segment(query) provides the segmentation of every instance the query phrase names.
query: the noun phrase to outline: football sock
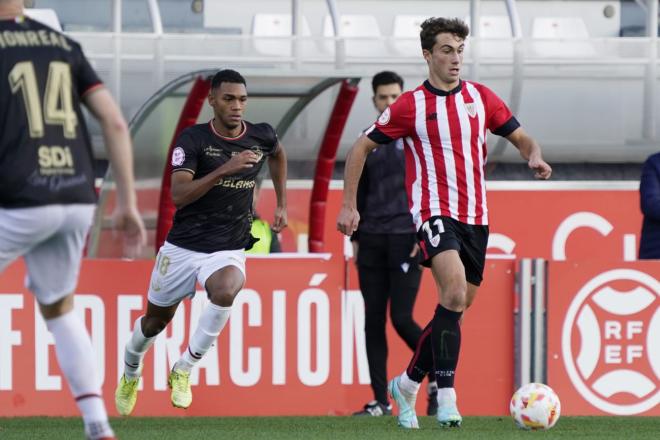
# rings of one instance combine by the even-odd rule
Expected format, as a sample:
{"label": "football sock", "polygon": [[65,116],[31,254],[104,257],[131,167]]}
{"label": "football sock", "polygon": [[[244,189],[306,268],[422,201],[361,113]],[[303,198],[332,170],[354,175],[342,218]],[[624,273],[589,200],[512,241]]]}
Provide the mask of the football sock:
{"label": "football sock", "polygon": [[100,382],[97,378],[93,347],[85,326],[72,310],[63,315],[45,321],[48,329],[53,335],[55,341],[56,355],[60,369],[66,378],[77,405],[81,413],[86,426],[97,425],[107,427],[106,432],[112,432],[109,426],[107,414],[101,394]]}
{"label": "football sock", "polygon": [[455,371],[459,356],[461,336],[461,331],[459,321],[463,312],[455,312],[447,309],[438,304],[433,320],[432,332],[431,332],[433,351],[433,358],[437,385],[439,389],[446,388],[453,388],[454,384]]}
{"label": "football sock", "polygon": [[224,307],[209,303],[204,309],[201,315],[196,329],[190,339],[188,347],[181,357],[176,363],[173,368],[189,372],[192,368],[204,355],[216,340],[218,336],[228,320],[231,312],[231,307]]}
{"label": "football sock", "polygon": [[420,383],[410,378],[404,370],[400,377],[399,384],[399,388],[402,393],[407,397],[411,397],[416,395],[420,387]]}
{"label": "football sock", "polygon": [[416,349],[410,362],[406,370],[408,377],[416,382],[421,383],[426,375],[433,371],[433,358],[432,339],[431,337],[433,318],[424,329],[418,341]]}
{"label": "football sock", "polygon": [[456,393],[454,388],[439,388],[438,390],[437,399],[439,406],[443,406],[448,404],[452,404],[456,402]]}
{"label": "football sock", "polygon": [[429,378],[429,381],[427,385],[427,394],[431,395],[432,394],[438,392],[438,390],[437,383],[433,380],[432,382]]}
{"label": "football sock", "polygon": [[124,373],[129,380],[141,376],[141,365],[145,354],[155,341],[156,336],[150,337],[148,338],[144,336],[141,326],[143,315],[135,321],[133,331],[131,337],[127,343],[125,349],[124,362],[125,360]]}
{"label": "football sock", "polygon": [[98,440],[110,438],[114,438],[114,433],[111,428],[108,421],[102,422],[85,423],[85,438],[89,440]]}

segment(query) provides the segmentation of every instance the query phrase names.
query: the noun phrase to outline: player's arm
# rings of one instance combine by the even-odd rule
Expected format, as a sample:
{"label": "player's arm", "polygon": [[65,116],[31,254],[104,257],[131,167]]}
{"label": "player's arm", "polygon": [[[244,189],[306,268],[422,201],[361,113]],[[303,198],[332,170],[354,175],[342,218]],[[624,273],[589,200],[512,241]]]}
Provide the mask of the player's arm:
{"label": "player's arm", "polygon": [[245,150],[240,153],[231,157],[231,159],[220,166],[210,173],[199,179],[193,179],[194,175],[192,171],[185,169],[175,169],[172,175],[171,186],[172,201],[176,208],[179,209],[197,200],[205,194],[211,189],[223,178],[240,172],[253,167],[258,161],[258,157],[253,151]]}
{"label": "player's arm", "polygon": [[522,127],[518,127],[506,137],[519,151],[521,155],[528,163],[529,168],[535,171],[535,178],[544,180],[550,178],[553,169],[543,160],[541,148],[537,142],[530,136],[526,133]]}
{"label": "player's arm", "polygon": [[278,143],[275,152],[269,157],[268,162],[269,170],[276,194],[277,204],[274,216],[274,221],[271,227],[276,232],[280,232],[283,228],[287,226],[287,207],[286,190],[287,168],[287,159],[285,151],[281,144]]}
{"label": "player's arm", "polygon": [[357,189],[367,155],[375,148],[379,145],[364,134],[353,145],[347,156],[344,175],[343,203],[337,221],[337,227],[339,231],[350,236],[357,229],[359,222],[359,216],[356,199]]}
{"label": "player's arm", "polygon": [[137,208],[137,201],[134,187],[132,146],[127,124],[119,108],[107,88],[101,87],[92,91],[84,96],[84,102],[94,116],[100,123],[110,163],[117,188],[117,206],[114,216],[114,228],[123,231],[125,248],[124,252],[127,257],[132,258],[138,255],[141,247],[146,241],[146,232]]}

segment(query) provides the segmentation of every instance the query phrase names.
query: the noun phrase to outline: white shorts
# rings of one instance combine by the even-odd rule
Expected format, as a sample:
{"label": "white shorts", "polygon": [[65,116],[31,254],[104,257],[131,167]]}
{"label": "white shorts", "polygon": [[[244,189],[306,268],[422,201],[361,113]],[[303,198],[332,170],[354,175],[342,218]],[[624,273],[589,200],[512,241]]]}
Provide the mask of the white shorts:
{"label": "white shorts", "polygon": [[245,253],[243,249],[205,253],[188,250],[174,245],[166,241],[160,249],[153,269],[149,286],[148,297],[149,302],[158,306],[167,307],[178,303],[187,297],[195,296],[197,282],[204,288],[207,279],[216,271],[228,266],[235,266],[242,272],[244,279],[246,274],[245,265]]}
{"label": "white shorts", "polygon": [[27,267],[26,285],[34,294],[41,305],[50,305],[75,292],[85,240],[93,219],[95,205],[87,204],[76,205],[50,205],[38,207],[11,209],[0,208],[0,272],[16,259],[23,256]]}

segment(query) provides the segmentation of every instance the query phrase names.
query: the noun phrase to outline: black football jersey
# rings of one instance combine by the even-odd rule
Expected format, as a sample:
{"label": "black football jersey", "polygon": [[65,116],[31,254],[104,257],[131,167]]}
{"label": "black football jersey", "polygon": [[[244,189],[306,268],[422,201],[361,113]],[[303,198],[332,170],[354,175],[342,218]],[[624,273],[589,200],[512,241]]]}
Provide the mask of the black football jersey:
{"label": "black football jersey", "polygon": [[177,210],[167,241],[180,247],[194,251],[209,253],[225,250],[234,250],[250,247],[254,241],[250,233],[252,218],[252,204],[255,179],[267,158],[275,152],[279,144],[276,133],[272,126],[266,123],[254,124],[244,121],[242,134],[235,138],[227,138],[218,134],[212,126],[212,122],[192,126],[183,131],[177,140],[170,159],[173,167],[173,172],[189,172],[194,175],[193,179],[202,178],[226,162],[234,155],[246,150],[251,150],[261,155],[259,162],[249,169],[222,179],[210,190],[196,201]]}
{"label": "black football jersey", "polygon": [[90,142],[81,107],[81,98],[102,83],[83,54],[79,44],[45,25],[25,17],[0,21],[0,206],[7,208],[27,207],[54,204],[92,203],[96,202],[93,161]]}

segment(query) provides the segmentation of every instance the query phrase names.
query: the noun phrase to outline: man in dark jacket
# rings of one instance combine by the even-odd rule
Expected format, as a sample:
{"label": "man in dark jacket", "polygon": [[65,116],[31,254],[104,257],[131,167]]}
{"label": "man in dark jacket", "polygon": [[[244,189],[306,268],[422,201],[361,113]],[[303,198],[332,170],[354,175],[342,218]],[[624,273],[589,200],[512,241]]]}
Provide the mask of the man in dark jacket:
{"label": "man in dark jacket", "polygon": [[[360,286],[365,304],[365,326],[366,348],[374,399],[353,415],[379,416],[392,414],[387,395],[387,382],[386,365],[388,350],[386,336],[387,306],[390,301],[390,316],[395,330],[413,351],[422,332],[412,316],[413,309],[421,278],[415,229],[409,209],[404,182],[405,177],[403,145],[400,140],[379,146],[368,155],[358,189],[357,202],[361,220],[357,231],[352,238],[357,264]],[[380,114],[399,97],[403,88],[403,79],[395,72],[385,71],[377,74],[372,78],[373,103]],[[437,406],[434,383],[429,386],[429,414],[434,416]]]}
{"label": "man in dark jacket", "polygon": [[639,254],[639,259],[660,259],[660,153],[655,153],[648,158],[644,164],[641,178],[640,187],[641,210],[644,216],[641,235]]}

